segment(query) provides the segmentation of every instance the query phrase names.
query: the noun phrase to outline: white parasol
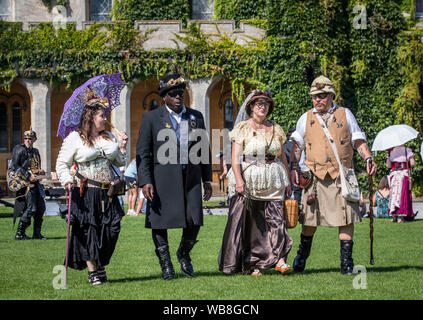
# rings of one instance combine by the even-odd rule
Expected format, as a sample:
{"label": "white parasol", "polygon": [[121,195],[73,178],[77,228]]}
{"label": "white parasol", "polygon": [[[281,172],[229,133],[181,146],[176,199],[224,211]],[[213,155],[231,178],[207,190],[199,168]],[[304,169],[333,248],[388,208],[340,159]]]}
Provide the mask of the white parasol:
{"label": "white parasol", "polygon": [[401,124],[403,125],[393,125],[386,128],[380,131],[377,135],[373,143],[372,147],[372,151],[380,151],[385,150],[405,144],[407,142],[416,138],[419,132],[407,125]]}

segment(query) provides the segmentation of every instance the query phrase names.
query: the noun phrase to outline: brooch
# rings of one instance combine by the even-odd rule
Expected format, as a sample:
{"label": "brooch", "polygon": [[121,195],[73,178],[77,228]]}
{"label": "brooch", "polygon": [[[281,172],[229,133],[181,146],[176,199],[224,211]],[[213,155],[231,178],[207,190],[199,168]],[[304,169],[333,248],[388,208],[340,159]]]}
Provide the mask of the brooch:
{"label": "brooch", "polygon": [[191,129],[196,129],[197,127],[197,122],[194,115],[191,114],[190,117],[189,121],[189,125]]}
{"label": "brooch", "polygon": [[166,122],[165,127],[170,129],[171,128],[173,127],[168,123],[167,124]]}

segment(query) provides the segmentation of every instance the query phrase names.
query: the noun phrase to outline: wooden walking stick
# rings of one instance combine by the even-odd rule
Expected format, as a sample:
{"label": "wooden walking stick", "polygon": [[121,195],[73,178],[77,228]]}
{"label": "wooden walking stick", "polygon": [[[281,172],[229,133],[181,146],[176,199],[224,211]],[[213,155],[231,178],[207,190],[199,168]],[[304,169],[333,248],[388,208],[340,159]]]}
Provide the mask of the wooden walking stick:
{"label": "wooden walking stick", "polygon": [[374,231],[373,222],[373,176],[369,174],[368,180],[369,186],[369,208],[370,228],[370,264],[374,266],[373,247],[373,235]]}

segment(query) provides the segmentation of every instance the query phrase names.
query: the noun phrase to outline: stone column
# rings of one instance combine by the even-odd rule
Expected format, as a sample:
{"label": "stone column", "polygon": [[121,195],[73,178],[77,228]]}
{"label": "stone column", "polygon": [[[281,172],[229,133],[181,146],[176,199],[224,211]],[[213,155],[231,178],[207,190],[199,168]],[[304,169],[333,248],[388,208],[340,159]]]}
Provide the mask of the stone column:
{"label": "stone column", "polygon": [[[36,79],[35,80],[23,79],[22,82],[28,90],[31,100],[31,126],[37,135],[37,141],[33,146],[39,150],[41,158],[41,167],[49,174],[52,170],[51,157],[51,119],[50,115],[51,109],[51,94],[52,90],[48,83],[44,81]],[[24,130],[28,130],[30,128],[23,128]]]}
{"label": "stone column", "polygon": [[[126,86],[122,90],[120,96],[120,105],[115,108],[111,113],[111,121],[112,125],[120,131],[125,131],[128,137],[127,150],[127,163],[128,165],[132,156],[131,153],[131,132],[130,109],[130,103],[131,93],[133,88]],[[116,131],[112,129],[112,133],[116,135]]]}
{"label": "stone column", "polygon": [[210,91],[214,84],[218,81],[217,77],[213,78],[207,78],[192,80],[189,83],[189,87],[191,91],[191,105],[190,107],[199,111],[204,115],[205,125],[210,137],[210,106],[209,99],[210,99],[209,95]]}

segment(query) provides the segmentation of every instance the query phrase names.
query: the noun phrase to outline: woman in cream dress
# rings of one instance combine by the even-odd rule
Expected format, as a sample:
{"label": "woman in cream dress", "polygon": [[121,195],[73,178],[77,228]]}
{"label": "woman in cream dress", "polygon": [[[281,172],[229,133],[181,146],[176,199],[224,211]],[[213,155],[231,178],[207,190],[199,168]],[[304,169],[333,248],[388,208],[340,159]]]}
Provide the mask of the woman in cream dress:
{"label": "woman in cream dress", "polygon": [[219,270],[227,275],[239,272],[248,273],[255,276],[262,276],[261,271],[274,267],[279,273],[286,274],[291,272],[290,266],[285,263],[293,242],[286,229],[286,218],[283,211],[285,193],[289,196],[291,192],[288,166],[283,148],[286,136],[283,130],[278,124],[270,122],[267,118],[273,110],[273,101],[268,93],[256,90],[244,101],[245,111],[248,116],[248,120],[239,122],[230,133],[230,138],[232,142],[232,167],[228,174],[228,192],[231,199],[228,220],[224,233],[222,247],[219,256]]}

